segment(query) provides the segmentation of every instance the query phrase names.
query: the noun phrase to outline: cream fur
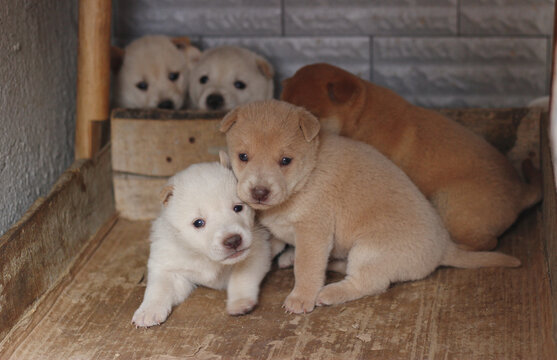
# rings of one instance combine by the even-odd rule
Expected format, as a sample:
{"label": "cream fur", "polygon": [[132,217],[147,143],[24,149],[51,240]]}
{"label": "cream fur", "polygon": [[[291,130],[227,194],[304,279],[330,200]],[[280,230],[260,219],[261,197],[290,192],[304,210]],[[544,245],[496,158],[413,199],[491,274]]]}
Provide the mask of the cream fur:
{"label": "cream fur", "polygon": [[[200,60],[193,70],[190,79],[190,94],[191,104],[193,108],[205,110],[229,110],[237,106],[254,101],[270,99],[273,97],[273,91],[274,87],[273,80],[274,71],[272,66],[262,57],[244,48],[228,46],[223,46],[204,51]],[[218,108],[212,108],[208,106],[207,99],[211,94],[221,96],[223,100],[222,106]],[[247,86],[243,89],[239,89],[234,86],[236,81],[241,81]],[[207,82],[203,84],[199,81],[203,76],[207,76]]]}
{"label": "cream fur", "polygon": [[[202,163],[193,165],[171,178],[163,191],[163,208],[160,215],[153,223],[150,239],[151,245],[148,267],[147,286],[143,302],[134,314],[132,321],[137,327],[146,327],[160,324],[165,321],[172,307],[184,301],[198,284],[216,289],[228,289],[227,311],[230,315],[238,315],[248,313],[257,303],[260,282],[269,270],[271,261],[271,251],[268,231],[254,225],[254,211],[242,202],[236,194],[236,180],[231,170],[217,163]],[[240,235],[242,239],[241,245],[234,249],[224,246],[224,240],[235,234]],[[195,228],[192,223],[197,219],[204,219],[205,227]],[[233,210],[235,205],[242,205],[243,209],[239,213]]]}
{"label": "cream fur", "polygon": [[[369,145],[325,132],[318,134],[319,121],[304,109],[282,102],[271,100],[242,106],[231,112],[223,120],[220,130],[225,132],[233,169],[238,179],[238,194],[242,200],[259,210],[259,219],[277,238],[295,246],[294,272],[295,276],[295,287],[283,303],[288,312],[300,313],[312,311],[315,305],[336,304],[385,291],[392,282],[422,279],[442,264],[463,267],[498,266],[517,266],[521,263],[515,258],[499,253],[471,253],[458,249],[451,240],[437,212],[405,174],[390,161]],[[345,280],[323,287],[328,259],[341,260],[331,263],[333,269],[347,272]],[[267,198],[261,198],[253,191],[257,187],[264,187],[270,191]],[[289,165],[280,165],[284,158],[291,158]]]}

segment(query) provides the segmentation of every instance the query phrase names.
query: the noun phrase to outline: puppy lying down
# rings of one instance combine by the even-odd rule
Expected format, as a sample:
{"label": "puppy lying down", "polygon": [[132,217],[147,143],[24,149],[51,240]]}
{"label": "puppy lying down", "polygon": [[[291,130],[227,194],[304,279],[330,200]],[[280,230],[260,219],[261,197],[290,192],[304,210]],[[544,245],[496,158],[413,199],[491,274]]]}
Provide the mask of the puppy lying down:
{"label": "puppy lying down", "polygon": [[229,110],[237,106],[251,102],[261,100],[272,99],[274,86],[273,81],[274,70],[270,63],[262,57],[247,49],[233,46],[221,46],[204,51],[199,61],[193,69],[190,78],[190,93],[191,105],[194,109],[209,110]]}
{"label": "puppy lying down", "polygon": [[[283,102],[272,100],[242,106],[232,111],[223,119],[220,130],[225,133],[233,170],[237,177],[239,198],[260,212],[259,219],[277,238],[295,246],[295,259],[294,263],[295,285],[283,304],[287,311],[296,313],[311,312],[316,305],[332,305],[385,291],[390,283],[424,278],[441,265],[469,268],[493,266],[520,266],[520,260],[504,254],[488,252],[468,252],[460,249],[453,243],[438,214],[424,196],[401,170],[371,146],[357,141],[320,131],[320,124],[316,117],[302,108]],[[324,286],[325,272],[329,258],[337,259],[333,267],[346,273],[345,280]]]}
{"label": "puppy lying down", "polygon": [[[260,283],[270,268],[271,254],[268,232],[262,228],[254,226],[254,211],[243,203],[236,195],[236,179],[230,169],[217,163],[202,163],[193,165],[172,177],[162,192],[163,208],[159,216],[153,223],[150,237],[151,245],[148,266],[147,286],[142,303],[133,316],[132,323],[139,327],[147,327],[160,324],[166,320],[172,307],[184,301],[198,284],[216,289],[227,289],[227,312],[232,315],[240,315],[250,312],[257,303]],[[220,158],[225,162],[225,155]]]}

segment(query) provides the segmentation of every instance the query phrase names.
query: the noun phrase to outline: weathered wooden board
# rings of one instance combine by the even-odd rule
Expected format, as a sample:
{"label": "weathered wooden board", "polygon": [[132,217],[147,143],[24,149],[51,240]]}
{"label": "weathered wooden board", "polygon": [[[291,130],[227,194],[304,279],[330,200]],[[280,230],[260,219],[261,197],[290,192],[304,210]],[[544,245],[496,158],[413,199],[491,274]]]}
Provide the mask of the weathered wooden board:
{"label": "weathered wooden board", "polygon": [[135,329],[130,322],[133,313],[140,303],[145,289],[144,277],[148,252],[149,222],[133,222],[120,219],[94,254],[57,298],[50,298],[49,312],[40,314],[40,320],[14,347],[2,349],[1,359],[221,359],[462,359],[555,359],[557,355],[551,335],[551,309],[550,288],[541,233],[541,211],[536,208],[523,216],[519,221],[501,240],[500,250],[518,256],[524,264],[518,269],[489,269],[469,270],[442,268],[424,280],[396,285],[380,296],[369,297],[340,306],[320,308],[307,315],[287,315],[280,306],[294,284],[292,270],[273,270],[264,281],[259,305],[251,315],[230,318],[225,312],[225,292],[202,288],[196,289],[190,298],[173,310],[166,324],[150,329]]}
{"label": "weathered wooden board", "polygon": [[[112,153],[116,202],[116,208],[124,218],[136,220],[153,219],[158,213],[159,206],[158,195],[166,178],[194,163],[218,160],[218,151],[226,148],[225,137],[217,130],[224,113],[205,113],[186,111],[144,110],[115,110],[112,116]],[[540,109],[503,109],[497,110],[475,109],[463,109],[461,110],[440,110],[443,114],[459,122],[484,137],[507,156],[519,171],[521,162],[529,157],[539,164],[539,125]]]}
{"label": "weathered wooden board", "polygon": [[545,240],[549,277],[552,279],[551,284],[553,307],[553,337],[557,343],[557,197],[555,185],[555,171],[552,160],[549,139],[549,117],[545,114],[542,127],[541,141],[543,181],[544,185],[543,212],[543,235]]}
{"label": "weathered wooden board", "polygon": [[43,294],[54,284],[69,267],[87,242],[115,212],[112,189],[112,180],[109,148],[105,148],[92,160],[77,160],[59,179],[46,198],[38,200],[16,225],[0,238],[0,340],[4,338],[13,326],[34,303]]}

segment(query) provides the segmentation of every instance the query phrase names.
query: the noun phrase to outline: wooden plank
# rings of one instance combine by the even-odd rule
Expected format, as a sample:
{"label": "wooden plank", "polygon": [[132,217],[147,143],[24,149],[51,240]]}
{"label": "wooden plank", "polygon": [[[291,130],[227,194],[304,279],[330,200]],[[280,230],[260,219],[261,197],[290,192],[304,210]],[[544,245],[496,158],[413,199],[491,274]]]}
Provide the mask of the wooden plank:
{"label": "wooden plank", "polygon": [[224,135],[217,130],[224,113],[205,113],[184,111],[174,112],[169,111],[127,112],[115,112],[112,117],[111,124],[113,163],[113,169],[118,172],[140,175],[157,176],[171,176],[193,163],[218,160],[218,152],[226,147]]}
{"label": "wooden plank", "polygon": [[75,159],[90,158],[99,151],[101,146],[103,122],[107,121],[109,117],[110,67],[111,6],[111,0],[79,0],[79,28],[78,35],[79,39],[78,54],[76,116]]}
{"label": "wooden plank", "polygon": [[555,185],[555,171],[553,164],[549,140],[549,117],[545,114],[543,122],[541,138],[542,138],[542,160],[543,182],[543,189],[544,195],[542,207],[543,207],[543,231],[546,249],[546,253],[548,265],[548,271],[551,282],[553,313],[553,336],[556,343],[557,341],[557,197]]}
{"label": "wooden plank", "polygon": [[45,199],[39,199],[16,225],[0,238],[0,313],[0,339],[4,338],[8,332],[37,299],[51,287],[67,269],[86,243],[115,212],[113,199],[110,160],[110,151],[107,147],[95,159],[76,161],[59,179]]}
{"label": "wooden plank", "polygon": [[159,195],[168,178],[158,178],[135,175],[115,173],[113,180],[114,184],[115,202],[117,210],[123,218],[134,220],[144,220],[153,219],[158,216],[160,209],[160,202]]}
{"label": "wooden plank", "polygon": [[[149,223],[120,220],[95,253],[38,323],[12,351],[11,358],[0,352],[0,358],[20,359],[25,358],[56,359],[74,358],[101,359],[189,358],[204,359],[230,358],[247,359],[323,358],[350,359],[421,359],[425,358],[470,359],[552,359],[557,357],[551,338],[551,298],[541,235],[541,213],[537,208],[525,214],[501,240],[501,250],[519,257],[524,264],[518,269],[487,269],[469,270],[442,268],[424,280],[398,284],[379,296],[368,297],[340,306],[320,308],[308,315],[287,315],[280,306],[293,285],[293,271],[273,269],[264,282],[259,305],[251,315],[230,318],[225,311],[225,292],[201,288],[196,289],[190,298],[174,309],[166,323],[158,327],[147,329],[135,329],[130,322],[133,313],[140,303],[145,289],[144,277],[149,245],[148,241]],[[338,280],[339,276],[331,274],[330,279]]]}

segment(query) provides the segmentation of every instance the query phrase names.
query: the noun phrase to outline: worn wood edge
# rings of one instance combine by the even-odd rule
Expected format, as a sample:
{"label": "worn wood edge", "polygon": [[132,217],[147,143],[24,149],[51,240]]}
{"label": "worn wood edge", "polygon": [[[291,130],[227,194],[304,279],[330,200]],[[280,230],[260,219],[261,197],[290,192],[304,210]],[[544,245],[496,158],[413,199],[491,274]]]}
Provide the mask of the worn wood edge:
{"label": "worn wood edge", "polygon": [[552,335],[553,339],[552,344],[548,344],[549,348],[553,350],[553,354],[557,353],[556,347],[557,341],[557,193],[555,187],[555,171],[553,164],[550,147],[549,136],[549,118],[547,112],[543,117],[543,123],[541,136],[543,180],[543,201],[542,205],[543,227],[543,235],[548,274],[552,297]]}
{"label": "worn wood edge", "polygon": [[74,261],[69,265],[66,272],[60,276],[59,280],[28,309],[21,318],[0,343],[0,358],[9,358],[17,349],[26,338],[40,322],[56,302],[58,298],[63,291],[74,279],[76,275],[86,264],[106,237],[116,224],[119,218],[118,214],[114,213],[83,248],[81,252],[76,256]]}
{"label": "worn wood edge", "polygon": [[[103,148],[92,160],[78,160],[62,174],[45,198],[39,198],[18,222],[0,238],[0,304],[0,340],[2,340],[14,325],[20,320],[22,315],[55,283],[83,246],[106,220],[115,213],[114,201],[112,191],[112,182],[110,156],[110,146]],[[74,232],[69,224],[73,224],[73,230],[80,229]]]}
{"label": "worn wood edge", "polygon": [[214,111],[192,110],[175,110],[153,109],[137,109],[117,108],[111,111],[111,119],[117,121],[121,119],[134,120],[191,120],[216,119],[224,117],[227,112],[225,111]]}

